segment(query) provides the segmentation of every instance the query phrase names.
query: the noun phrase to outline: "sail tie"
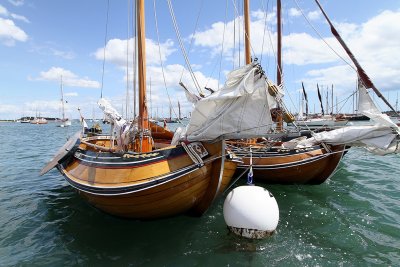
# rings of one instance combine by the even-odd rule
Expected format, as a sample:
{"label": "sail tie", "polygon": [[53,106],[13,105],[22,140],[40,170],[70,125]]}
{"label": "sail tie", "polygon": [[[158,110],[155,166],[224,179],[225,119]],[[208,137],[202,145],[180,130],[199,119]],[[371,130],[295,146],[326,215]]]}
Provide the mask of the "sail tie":
{"label": "sail tie", "polygon": [[250,185],[254,185],[253,182],[253,173],[252,164],[253,166],[252,157],[252,149],[250,145],[250,164],[249,168],[250,168],[248,173],[247,180],[247,184]]}

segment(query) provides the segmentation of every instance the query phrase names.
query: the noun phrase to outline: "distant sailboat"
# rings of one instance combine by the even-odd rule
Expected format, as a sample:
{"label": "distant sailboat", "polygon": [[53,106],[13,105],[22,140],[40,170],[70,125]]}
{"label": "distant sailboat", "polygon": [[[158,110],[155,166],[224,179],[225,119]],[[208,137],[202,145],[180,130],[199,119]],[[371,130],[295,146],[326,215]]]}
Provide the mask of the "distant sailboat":
{"label": "distant sailboat", "polygon": [[63,87],[63,84],[62,75],[61,78],[61,85],[60,83],[61,98],[62,116],[62,118],[59,125],[56,126],[60,127],[66,127],[71,126],[71,120],[65,117],[64,97]]}
{"label": "distant sailboat", "polygon": [[30,121],[30,124],[47,124],[48,122],[45,118],[35,117],[34,119]]}
{"label": "distant sailboat", "polygon": [[34,119],[29,122],[31,124],[47,124],[48,122],[45,118],[41,117],[40,113],[39,111],[39,116],[38,116],[36,111],[36,115]]}
{"label": "distant sailboat", "polygon": [[[322,128],[332,129],[345,126],[348,122],[348,119],[343,116],[337,115],[333,115],[333,110],[331,114],[325,114],[324,108],[322,103],[322,99],[318,84],[317,83],[317,87],[318,97],[320,102],[321,108],[321,114],[310,117],[308,113],[308,109],[307,96],[303,82],[302,84],[303,94],[306,101],[306,117],[299,116],[299,117],[295,122],[296,125],[302,128],[312,130],[318,130]],[[300,110],[302,113],[302,105]],[[332,111],[333,109],[333,102],[332,104]],[[329,108],[327,103],[326,107]]]}
{"label": "distant sailboat", "polygon": [[20,121],[20,123],[30,123],[30,119],[29,121],[28,117],[23,117]]}

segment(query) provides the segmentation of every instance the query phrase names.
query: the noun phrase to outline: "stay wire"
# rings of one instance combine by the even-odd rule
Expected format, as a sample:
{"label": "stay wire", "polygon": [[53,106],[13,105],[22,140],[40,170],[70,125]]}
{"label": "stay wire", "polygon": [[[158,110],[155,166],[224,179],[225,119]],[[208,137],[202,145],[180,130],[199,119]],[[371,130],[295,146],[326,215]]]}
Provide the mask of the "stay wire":
{"label": "stay wire", "polygon": [[297,1],[298,0],[293,0],[297,6],[300,11],[302,15],[310,26],[318,36],[328,47],[330,49],[345,63],[349,66],[355,71],[357,71],[352,64],[351,64],[346,60],[337,52],[334,50],[332,46],[328,44],[328,43],[317,30],[311,23],[299,5]]}
{"label": "stay wire", "polygon": [[100,98],[104,97],[103,96],[104,78],[105,69],[106,51],[107,40],[108,30],[109,11],[109,0],[107,0],[107,7],[105,31],[104,45],[103,54],[103,62],[102,69],[101,90],[101,94]]}
{"label": "stay wire", "polygon": [[[199,8],[199,13],[198,13],[193,33],[190,43],[188,51],[189,51],[188,54],[189,56],[192,47],[195,36],[197,31],[199,19],[202,11],[204,1],[201,1],[200,10]],[[182,79],[182,78],[184,74],[185,69],[183,66],[181,75],[180,80],[181,83]]]}
{"label": "stay wire", "polygon": [[177,37],[179,43],[184,59],[195,86],[197,90],[200,95],[204,95],[202,90],[193,71],[182,40],[177,23],[175,15],[173,9],[172,5],[171,0],[167,0],[171,17],[173,24]]}
{"label": "stay wire", "polygon": [[225,14],[225,18],[223,30],[222,40],[221,49],[219,66],[218,83],[218,91],[220,88],[220,79],[222,68],[223,52],[224,48],[225,34],[226,30],[227,16],[228,4],[228,0],[226,0]]}
{"label": "stay wire", "polygon": [[[264,47],[266,31],[267,27],[267,21],[268,17],[267,13],[268,14],[264,5],[264,0],[261,0],[261,7],[264,13],[264,26],[262,42],[261,48],[260,61],[259,61],[261,65],[262,62]],[[269,0],[267,2],[267,6],[268,8]]]}
{"label": "stay wire", "polygon": [[167,85],[166,80],[164,69],[164,64],[162,60],[161,54],[161,50],[159,33],[158,22],[156,8],[156,0],[153,0],[154,11],[155,23],[156,30],[157,36],[157,40],[159,53],[159,57],[162,73],[164,85],[168,99],[170,107],[171,107],[175,117],[178,117],[176,113],[174,108],[172,108],[172,104],[171,97],[170,97]]}

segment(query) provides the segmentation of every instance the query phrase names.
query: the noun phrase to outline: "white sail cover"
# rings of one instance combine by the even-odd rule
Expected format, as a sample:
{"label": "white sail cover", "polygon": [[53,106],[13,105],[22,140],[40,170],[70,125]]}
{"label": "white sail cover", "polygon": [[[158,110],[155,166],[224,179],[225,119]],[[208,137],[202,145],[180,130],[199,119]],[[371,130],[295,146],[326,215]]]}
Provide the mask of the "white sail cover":
{"label": "white sail cover", "polygon": [[390,120],[390,119],[386,114],[382,114],[378,109],[369,95],[367,90],[360,81],[359,86],[359,111],[364,115],[374,121],[374,125],[362,126],[350,126],[326,132],[327,131],[313,134],[313,137],[303,140],[298,143],[298,146],[307,146],[322,142],[334,145],[341,144],[345,144],[353,146],[362,146],[367,148],[370,152],[382,155],[390,153],[400,153],[399,139],[400,131],[398,126]]}
{"label": "white sail cover", "polygon": [[108,101],[107,99],[101,98],[98,102],[99,107],[102,109],[107,119],[108,119],[112,122],[114,129],[114,133],[116,137],[118,147],[122,147],[122,145],[126,145],[129,139],[129,125],[127,122],[118,112]]}
{"label": "white sail cover", "polygon": [[395,129],[398,129],[397,125],[392,121],[391,120],[388,115],[384,114],[381,113],[374,103],[368,92],[366,87],[365,87],[361,81],[359,81],[358,91],[359,93],[359,101],[358,108],[359,112],[368,117],[372,120],[378,125],[386,126],[391,127]]}
{"label": "white sail cover", "polygon": [[268,92],[268,85],[264,76],[260,74],[260,71],[256,63],[252,63],[231,72],[227,76],[227,80],[223,88],[205,98],[200,99],[196,104],[190,121],[185,131],[182,131],[180,138],[185,139],[189,141],[212,140],[219,138],[235,139],[260,137],[265,135],[271,128],[273,123],[270,112],[270,109],[276,106],[276,101]]}

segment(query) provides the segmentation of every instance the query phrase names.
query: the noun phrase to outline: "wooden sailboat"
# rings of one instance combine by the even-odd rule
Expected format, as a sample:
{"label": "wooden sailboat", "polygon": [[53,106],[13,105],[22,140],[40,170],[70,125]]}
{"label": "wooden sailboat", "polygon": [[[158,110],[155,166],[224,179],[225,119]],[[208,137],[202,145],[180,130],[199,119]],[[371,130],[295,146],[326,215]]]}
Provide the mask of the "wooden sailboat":
{"label": "wooden sailboat", "polygon": [[[142,219],[152,219],[186,213],[200,215],[206,211],[213,201],[227,186],[236,169],[237,161],[232,154],[226,155],[224,140],[209,142],[182,142],[175,146],[169,146],[162,149],[154,149],[154,142],[150,128],[145,99],[146,95],[145,85],[146,81],[144,5],[144,0],[137,0],[137,7],[138,49],[139,89],[139,117],[136,125],[128,125],[131,130],[127,136],[95,136],[89,137],[76,135],[55,157],[42,171],[42,175],[56,165],[68,183],[78,191],[80,195],[96,208],[113,215],[124,217]],[[118,120],[114,120],[114,126],[118,127],[118,122],[123,121],[117,113]],[[112,114],[104,112],[112,118],[116,118]]]}
{"label": "wooden sailboat", "polygon": [[[252,157],[252,165],[254,180],[262,182],[269,183],[290,184],[294,183],[301,184],[318,184],[322,183],[332,175],[337,167],[344,153],[344,145],[330,146],[331,145],[320,144],[300,149],[282,146],[283,141],[268,141],[265,139],[254,139],[243,142],[229,141],[233,152],[243,159],[243,164],[238,164],[237,175],[250,167],[250,160]],[[277,62],[277,86],[282,85],[281,38],[282,40],[281,26],[281,0],[277,0],[277,23],[278,27]],[[249,0],[244,0],[245,22],[245,54],[246,64],[251,64],[250,50],[249,11]],[[283,137],[289,135],[283,131],[283,124],[282,120],[284,116],[289,119],[292,116],[287,116],[279,107],[276,111],[277,124],[275,136],[280,135]],[[297,136],[301,136],[300,132]],[[266,133],[265,137],[269,137]]]}

